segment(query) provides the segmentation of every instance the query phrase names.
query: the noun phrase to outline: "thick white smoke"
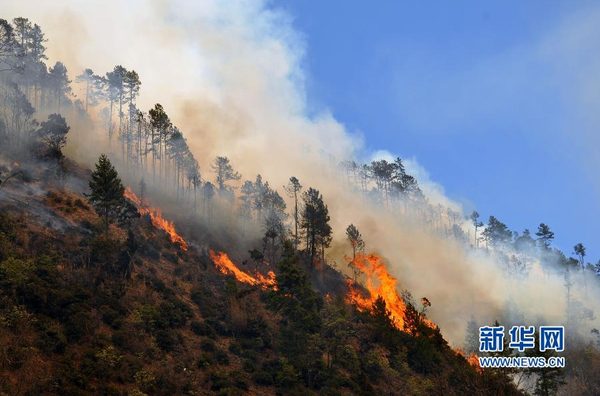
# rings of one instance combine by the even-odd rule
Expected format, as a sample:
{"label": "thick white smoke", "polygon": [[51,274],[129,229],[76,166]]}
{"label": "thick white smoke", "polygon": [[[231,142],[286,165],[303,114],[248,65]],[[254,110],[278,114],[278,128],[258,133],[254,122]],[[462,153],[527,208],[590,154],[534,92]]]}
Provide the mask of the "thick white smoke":
{"label": "thick white smoke", "polygon": [[[484,252],[470,253],[452,239],[430,233],[367,203],[365,199],[345,188],[336,167],[339,162],[359,156],[365,158],[361,137],[352,135],[326,110],[308,117],[302,65],[305,48],[301,35],[293,29],[290,16],[269,6],[268,2],[259,0],[204,1],[124,0],[91,1],[57,0],[52,2],[40,1],[4,2],[0,6],[2,18],[23,16],[42,26],[47,38],[49,64],[61,59],[66,65],[72,78],[86,67],[101,75],[120,64],[139,73],[143,84],[137,106],[145,110],[160,101],[176,126],[182,130],[201,165],[204,178],[213,180],[209,164],[216,155],[226,155],[246,179],[253,179],[258,172],[276,188],[283,186],[293,174],[306,187],[313,186],[322,192],[331,214],[334,239],[331,257],[339,262],[348,249],[343,232],[351,222],[360,228],[369,249],[376,251],[389,260],[392,274],[417,297],[427,296],[432,302],[431,318],[441,326],[443,333],[457,343],[463,342],[465,322],[473,316],[489,324],[511,298],[525,308],[528,319],[543,316],[554,322],[561,320],[565,307],[562,279],[534,272],[525,282],[515,283],[504,277],[493,259]],[[431,201],[460,210],[459,206],[447,198],[440,186],[430,181],[426,172],[413,160],[408,160],[407,167],[421,183]],[[90,147],[70,143],[70,153],[86,161],[98,155]],[[382,158],[390,154],[372,153],[373,158]]]}

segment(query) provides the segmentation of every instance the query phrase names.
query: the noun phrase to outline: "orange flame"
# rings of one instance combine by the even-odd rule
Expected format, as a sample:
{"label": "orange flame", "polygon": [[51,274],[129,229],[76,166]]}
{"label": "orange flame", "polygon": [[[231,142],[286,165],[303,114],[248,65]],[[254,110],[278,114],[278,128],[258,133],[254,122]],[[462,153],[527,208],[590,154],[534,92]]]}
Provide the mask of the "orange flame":
{"label": "orange flame", "polygon": [[483,368],[479,365],[479,361],[478,357],[475,353],[471,352],[467,354],[459,348],[455,349],[456,354],[461,356],[465,358],[465,360],[479,372],[483,372]]}
{"label": "orange flame", "polygon": [[183,251],[187,251],[188,246],[184,239],[176,232],[173,222],[171,222],[163,218],[160,208],[157,208],[148,206],[146,202],[140,199],[128,186],[125,191],[124,196],[133,202],[138,209],[138,212],[142,215],[150,215],[152,223],[154,226],[165,231],[169,235],[172,242],[179,245]]}
{"label": "orange flame", "polygon": [[269,271],[266,277],[259,273],[254,277],[238,268],[231,260],[225,252],[214,252],[213,250],[209,250],[209,255],[212,260],[220,271],[224,274],[234,275],[239,282],[246,283],[252,285],[258,285],[265,289],[271,287],[275,287],[275,274],[273,271]]}
{"label": "orange flame", "polygon": [[359,252],[354,260],[345,258],[353,263],[355,267],[367,276],[366,286],[370,294],[369,298],[365,298],[360,292],[353,287],[353,281],[349,280],[349,298],[360,310],[370,310],[379,295],[385,300],[387,309],[389,310],[395,326],[399,329],[403,329],[405,314],[405,305],[396,288],[398,282],[397,279],[390,275],[380,257],[374,254],[365,255]]}

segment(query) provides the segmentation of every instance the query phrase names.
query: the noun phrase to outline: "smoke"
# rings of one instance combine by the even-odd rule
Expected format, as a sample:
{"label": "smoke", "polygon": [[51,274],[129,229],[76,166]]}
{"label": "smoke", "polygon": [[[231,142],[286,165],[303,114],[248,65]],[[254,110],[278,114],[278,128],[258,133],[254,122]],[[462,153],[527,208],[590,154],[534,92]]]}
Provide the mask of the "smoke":
{"label": "smoke", "polygon": [[[102,75],[118,64],[138,72],[143,83],[137,107],[146,110],[159,101],[186,137],[192,151],[200,163],[203,178],[213,180],[209,162],[217,155],[227,156],[245,179],[253,179],[259,173],[279,190],[293,174],[305,186],[320,189],[329,208],[335,235],[330,257],[340,262],[349,249],[345,241],[344,229],[352,222],[361,230],[369,251],[376,251],[389,261],[390,272],[399,279],[399,283],[418,297],[425,296],[432,302],[431,317],[454,343],[462,343],[466,321],[472,316],[484,323],[491,323],[504,309],[509,300],[514,301],[528,318],[543,316],[556,323],[564,316],[565,304],[563,281],[559,276],[548,276],[532,270],[526,281],[513,281],[505,276],[495,259],[484,251],[470,252],[452,238],[432,233],[419,226],[409,217],[390,214],[344,186],[344,178],[336,168],[340,161],[353,158],[385,158],[391,155],[385,152],[365,154],[361,136],[350,133],[325,109],[308,116],[303,61],[306,48],[301,34],[294,30],[291,17],[262,0],[196,1],[131,0],[92,2],[59,0],[50,2],[42,1],[4,2],[0,7],[4,18],[25,16],[42,27],[48,39],[49,64],[59,60],[65,63],[72,78],[87,67]],[[447,198],[442,187],[434,182],[415,159],[406,160],[407,171],[416,177],[430,201],[460,211],[460,205]],[[91,132],[73,127],[76,137],[70,140],[67,152],[89,164],[105,147],[99,144],[90,145]]]}

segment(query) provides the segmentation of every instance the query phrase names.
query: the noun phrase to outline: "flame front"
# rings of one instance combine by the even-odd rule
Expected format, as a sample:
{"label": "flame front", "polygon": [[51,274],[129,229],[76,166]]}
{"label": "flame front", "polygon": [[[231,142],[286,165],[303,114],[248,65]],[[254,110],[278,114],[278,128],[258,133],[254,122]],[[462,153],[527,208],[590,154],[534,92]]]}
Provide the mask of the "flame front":
{"label": "flame front", "polygon": [[366,287],[370,294],[369,298],[365,298],[358,290],[354,288],[354,284],[350,279],[349,284],[349,299],[359,308],[363,310],[371,310],[374,303],[379,295],[385,300],[387,309],[390,311],[395,326],[399,329],[403,329],[404,325],[405,311],[405,305],[396,288],[398,282],[386,269],[381,257],[374,254],[365,255],[359,252],[354,259],[350,260],[355,267],[367,276]]}
{"label": "flame front", "polygon": [[124,196],[133,202],[141,215],[149,215],[154,226],[165,231],[169,235],[172,242],[179,245],[183,251],[188,250],[188,246],[185,241],[176,231],[173,223],[163,218],[160,208],[151,207],[146,204],[146,202],[140,199],[128,186],[125,191]]}
{"label": "flame front", "polygon": [[468,354],[467,354],[459,348],[455,349],[456,354],[461,356],[465,358],[470,365],[474,367],[477,371],[481,373],[483,370],[479,363],[479,359],[477,355],[476,354],[472,352]]}
{"label": "flame front", "polygon": [[209,250],[209,256],[222,274],[232,275],[240,282],[252,285],[258,285],[265,289],[271,287],[275,287],[275,273],[272,271],[267,272],[268,278],[259,273],[254,277],[238,268],[228,256],[225,252],[214,252],[213,250]]}

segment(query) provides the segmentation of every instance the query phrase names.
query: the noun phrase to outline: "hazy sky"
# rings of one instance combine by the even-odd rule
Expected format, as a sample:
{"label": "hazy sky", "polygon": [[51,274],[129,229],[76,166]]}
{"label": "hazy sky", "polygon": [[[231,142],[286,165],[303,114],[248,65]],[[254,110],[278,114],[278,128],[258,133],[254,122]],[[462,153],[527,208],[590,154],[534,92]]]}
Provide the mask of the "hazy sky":
{"label": "hazy sky", "polygon": [[[288,134],[258,133],[270,128],[277,132],[283,124],[302,135],[313,134],[329,147],[345,153],[355,143],[344,131],[363,135],[363,158],[368,160],[374,151],[385,150],[420,164],[432,180],[440,184],[451,199],[462,203],[466,211],[477,209],[485,222],[491,213],[517,232],[547,222],[556,233],[556,244],[569,256],[575,243],[582,242],[588,249],[588,261],[600,260],[600,88],[600,3],[589,1],[505,1],[491,6],[477,1],[427,2],[378,1],[376,7],[363,1],[253,0],[133,0],[121,1],[33,0],[0,3],[3,17],[26,16],[41,24],[48,36],[50,61],[63,60],[72,72],[89,67],[102,74],[117,63],[138,70],[143,82],[140,103],[147,108],[158,99],[173,113],[189,139],[200,140],[199,147],[209,147],[206,134],[197,133],[192,126],[205,127],[205,120],[193,118],[203,114],[233,130],[244,129],[243,136],[224,140],[230,147],[233,140],[241,151]],[[197,110],[200,97],[216,106],[222,115]],[[193,105],[185,113],[176,104],[187,100]]]}
{"label": "hazy sky", "polygon": [[316,110],[326,107],[351,131],[362,132],[369,150],[384,149],[404,157],[415,157],[444,188],[450,197],[478,210],[485,221],[491,213],[508,225],[511,230],[535,229],[540,222],[548,223],[556,234],[555,244],[569,256],[575,243],[582,242],[588,249],[588,260],[594,263],[600,259],[600,72],[600,4],[588,1],[505,1],[492,5],[477,1],[419,2],[380,1],[376,6],[360,1],[324,1],[289,0],[273,2],[273,6],[285,8],[294,19],[293,26],[303,34],[306,45],[305,67],[308,103]]}

